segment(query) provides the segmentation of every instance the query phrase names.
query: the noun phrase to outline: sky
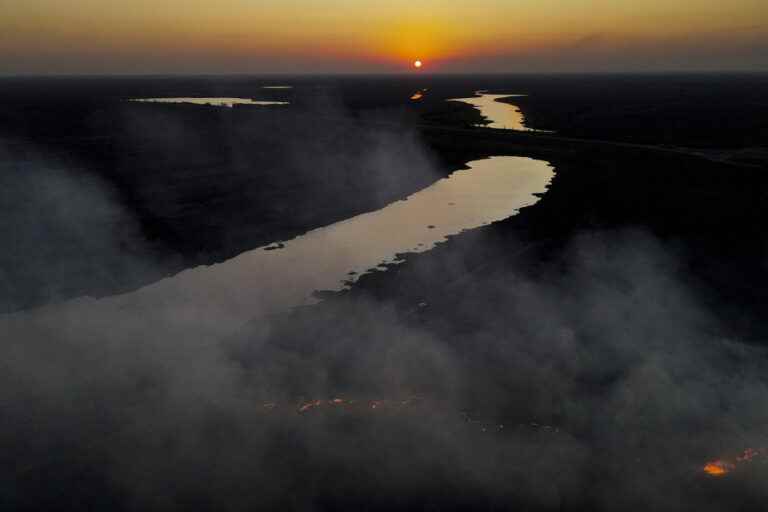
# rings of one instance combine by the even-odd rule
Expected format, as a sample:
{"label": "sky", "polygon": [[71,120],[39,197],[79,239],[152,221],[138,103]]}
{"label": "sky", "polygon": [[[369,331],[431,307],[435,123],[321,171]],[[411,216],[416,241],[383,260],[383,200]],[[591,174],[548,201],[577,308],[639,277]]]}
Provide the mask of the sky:
{"label": "sky", "polygon": [[379,1],[339,0],[75,0],[0,0],[0,73],[275,73],[398,72],[412,70],[413,61],[420,58],[425,64],[420,72],[458,72],[732,70],[768,70],[768,10],[764,0],[477,0],[395,0]]}

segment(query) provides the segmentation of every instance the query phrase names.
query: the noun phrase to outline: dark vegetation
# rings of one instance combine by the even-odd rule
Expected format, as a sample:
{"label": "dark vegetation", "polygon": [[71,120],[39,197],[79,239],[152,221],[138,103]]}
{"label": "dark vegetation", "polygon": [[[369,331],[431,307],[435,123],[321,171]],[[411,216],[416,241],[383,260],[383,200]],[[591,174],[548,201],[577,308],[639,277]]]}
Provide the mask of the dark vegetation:
{"label": "dark vegetation", "polygon": [[764,93],[768,84],[768,76],[760,74],[723,76],[709,75],[635,76],[630,75],[606,77],[601,80],[590,81],[581,77],[565,78],[556,83],[532,83],[523,89],[531,96],[515,99],[514,103],[521,107],[532,126],[555,129],[560,135],[638,143],[705,148],[739,148],[768,145],[768,105]]}
{"label": "dark vegetation", "polygon": [[[381,207],[431,183],[437,176],[429,171],[435,158],[419,144],[413,127],[390,115],[373,126],[349,116],[336,99],[320,97],[312,107],[250,107],[226,108],[132,103],[101,96],[91,99],[86,85],[73,98],[62,92],[51,101],[32,92],[2,109],[2,206],[6,212],[1,223],[8,244],[0,256],[1,306],[6,311],[82,294],[99,295],[128,290],[191,266],[214,263],[273,241],[292,238],[310,229]],[[103,190],[116,203],[107,211],[91,208],[88,215],[73,212],[71,204],[92,201]],[[105,239],[121,250],[109,253],[100,241]],[[275,93],[252,86],[248,89],[262,97]],[[82,182],[87,182],[90,193],[84,198]]]}
{"label": "dark vegetation", "polygon": [[[532,126],[556,130],[562,136],[705,148],[760,165],[765,159],[767,76],[753,75],[605,76],[361,77],[179,78],[6,78],[0,98],[0,135],[3,140],[3,207],[16,214],[4,216],[3,231],[13,233],[2,257],[2,307],[5,311],[79,294],[97,295],[130,289],[186,267],[220,261],[248,249],[379,207],[438,178],[372,159],[369,148],[383,137],[393,144],[407,139],[405,152],[416,152],[414,125],[425,122],[445,126],[466,127],[481,121],[475,111],[465,105],[445,102],[445,98],[468,96],[479,87],[531,95],[516,99]],[[62,236],[54,206],[38,207],[25,194],[32,185],[17,178],[43,166],[106,186],[129,217],[90,218],[91,229],[110,232],[127,251],[141,253],[141,268],[119,264],[120,256],[104,257],[104,252],[70,233]],[[125,98],[186,95],[258,97],[293,101],[290,110],[278,107],[225,109],[126,103]],[[440,151],[422,158],[438,160],[439,173],[446,173],[466,161],[473,146],[461,143],[461,135],[432,136]],[[422,102],[407,102],[414,90],[428,87]],[[260,89],[260,85],[277,85],[288,82],[296,86],[294,90]],[[35,211],[28,215],[19,202]],[[422,156],[406,154],[401,161]]]}
{"label": "dark vegetation", "polygon": [[[527,156],[551,161],[557,176],[540,202],[508,220],[456,236],[428,253],[406,256],[406,263],[366,275],[347,293],[323,294],[324,302],[248,326],[222,345],[239,383],[262,400],[422,396],[426,405],[401,416],[318,415],[261,417],[227,394],[210,407],[187,405],[200,419],[166,411],[162,384],[145,377],[136,387],[136,408],[151,412],[103,451],[89,440],[65,445],[51,465],[33,466],[3,498],[35,508],[112,508],[435,510],[759,510],[765,501],[764,464],[742,478],[709,482],[699,474],[703,461],[765,443],[765,308],[768,302],[767,170],[761,155],[766,143],[767,75],[638,76],[382,77],[233,79],[113,79],[9,80],[3,93],[0,132],[6,140],[3,171],[4,238],[15,241],[2,251],[3,301],[8,309],[84,293],[107,293],[132,287],[193,264],[209,263],[384,204],[425,185],[467,161],[491,155]],[[87,230],[71,231],[71,222],[56,222],[72,211],[46,210],[27,174],[62,168],[70,179],[110,191],[120,209],[103,208]],[[557,135],[500,133],[469,127],[480,120],[471,108],[443,101],[483,88],[531,95],[516,101],[533,127],[557,130]],[[126,96],[290,96],[291,109],[231,109],[125,104]],[[505,432],[479,432],[460,411],[493,425],[515,425]],[[85,243],[93,233],[117,237],[118,252]],[[296,84],[294,91],[257,91],[258,84]],[[558,427],[558,435],[521,426],[533,423]],[[179,430],[196,435],[197,445],[176,441]],[[429,86],[423,101],[408,104],[410,94]],[[746,149],[753,158],[732,158]]]}

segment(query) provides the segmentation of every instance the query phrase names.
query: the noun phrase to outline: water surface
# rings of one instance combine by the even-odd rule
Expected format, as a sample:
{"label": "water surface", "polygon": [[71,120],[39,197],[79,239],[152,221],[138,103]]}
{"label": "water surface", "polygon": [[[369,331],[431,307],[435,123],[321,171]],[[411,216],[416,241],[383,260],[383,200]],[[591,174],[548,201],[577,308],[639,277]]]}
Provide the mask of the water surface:
{"label": "water surface", "polygon": [[349,281],[381,263],[395,262],[398,253],[427,251],[448,236],[514,215],[521,208],[538,202],[537,194],[545,192],[554,173],[547,162],[520,157],[493,157],[468,163],[469,169],[460,170],[403,200],[392,203],[384,208],[314,230],[290,240],[249,251],[223,263],[189,269],[131,293],[101,299],[83,298],[11,315],[0,320],[0,327],[9,323],[24,332],[30,329],[70,329],[76,338],[158,339],[169,336],[213,342],[231,333],[250,320],[313,302],[313,291],[321,289],[340,290]]}
{"label": "water surface", "polygon": [[518,106],[509,103],[496,101],[503,98],[523,97],[527,95],[519,94],[488,94],[483,91],[476,91],[477,96],[468,98],[454,98],[447,101],[457,101],[469,104],[479,110],[484,119],[488,120],[489,124],[481,124],[475,125],[481,127],[488,127],[498,129],[507,129],[520,131],[552,133],[548,131],[530,128],[525,125],[525,118]]}
{"label": "water surface", "polygon": [[282,101],[272,101],[256,100],[245,98],[210,97],[171,97],[167,98],[135,98],[128,101],[155,103],[182,103],[200,105],[216,106],[232,108],[235,105],[258,105],[262,106],[273,105],[288,105],[290,102]]}

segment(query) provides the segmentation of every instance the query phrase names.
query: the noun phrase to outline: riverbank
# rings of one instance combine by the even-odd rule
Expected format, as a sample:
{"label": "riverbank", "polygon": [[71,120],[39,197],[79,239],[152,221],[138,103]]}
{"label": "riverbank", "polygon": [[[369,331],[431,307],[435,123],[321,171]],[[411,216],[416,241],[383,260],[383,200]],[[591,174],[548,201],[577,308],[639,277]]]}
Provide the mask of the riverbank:
{"label": "riverbank", "polygon": [[[314,228],[381,207],[431,183],[474,158],[505,153],[510,146],[527,148],[530,155],[573,154],[586,150],[618,158],[636,145],[750,165],[765,166],[766,154],[761,148],[765,75],[581,76],[512,76],[289,77],[47,78],[5,79],[1,96],[0,135],[3,139],[2,199],[8,211],[0,230],[11,241],[0,257],[1,279],[0,310],[8,311],[82,295],[101,296],[127,291],[193,266],[212,264],[273,241],[288,239]],[[491,130],[464,130],[482,120],[475,108],[446,99],[470,96],[477,88],[528,95],[516,98],[532,128],[557,130],[557,138],[495,133]],[[289,101],[290,105],[227,109],[186,105],[129,104],[128,98],[202,95]],[[96,201],[101,207],[89,210],[50,200],[68,194],[82,206]],[[390,145],[401,146],[399,159],[378,159]],[[40,186],[39,181],[62,184],[61,193]],[[294,85],[294,89],[264,89],[276,83]],[[706,103],[712,97],[729,97],[728,102]],[[425,91],[418,101],[409,100],[415,90]]]}
{"label": "riverbank", "polygon": [[0,223],[0,232],[10,241],[0,257],[1,278],[0,311],[10,311],[84,295],[96,297],[129,291],[190,267],[215,264],[257,247],[301,235],[307,231],[380,208],[425,187],[458,168],[455,163],[438,157],[422,144],[413,126],[397,122],[375,126],[343,115],[328,118],[304,113],[299,115],[263,107],[227,108],[133,103],[98,113],[113,125],[98,138],[79,137],[19,140],[0,146],[0,192],[7,214]]}
{"label": "riverbank", "polygon": [[[157,250],[155,273],[209,261],[262,239],[272,242],[328,218],[387,204],[471,161],[494,155],[522,156],[551,162],[556,174],[547,192],[517,216],[460,234],[383,272],[367,273],[348,292],[319,294],[323,302],[280,314],[256,310],[260,292],[290,293],[290,284],[257,259],[258,282],[213,272],[207,287],[205,268],[188,270],[201,281],[170,280],[142,289],[148,300],[82,299],[3,317],[6,335],[0,401],[12,422],[0,438],[9,462],[1,470],[0,500],[21,509],[130,508],[388,510],[761,510],[766,500],[764,462],[768,360],[763,312],[766,301],[766,172],[758,162],[723,163],[720,145],[694,150],[640,144],[611,133],[589,141],[577,116],[564,135],[528,134],[475,128],[477,111],[444,101],[490,85],[473,76],[425,84],[423,78],[318,80],[342,85],[348,104],[290,109],[302,103],[300,86],[286,111],[125,103],[120,97],[248,97],[249,79],[208,83],[204,79],[109,80],[109,94],[39,110],[35,104],[0,114],[0,133],[14,133],[22,143],[9,149],[17,165],[1,190],[7,207],[3,232],[16,237],[3,254],[3,287],[25,272],[34,290],[49,291],[64,282],[116,284],[115,279],[148,279],[135,265]],[[572,95],[559,79],[483,77],[516,92]],[[732,461],[741,453],[758,454],[721,479],[704,473],[708,461]],[[758,114],[724,136],[740,150],[752,143]],[[582,93],[611,87],[615,80],[590,77],[581,83]],[[569,110],[612,112],[612,102],[596,106],[582,102]],[[279,256],[289,242],[271,245],[259,256]],[[663,80],[660,87],[678,98],[677,81]],[[316,249],[299,250],[297,262],[312,261]],[[307,266],[323,279],[336,273]],[[53,171],[61,164],[73,181]],[[694,135],[717,133],[702,125]],[[352,244],[367,238],[353,231]]]}
{"label": "riverbank", "polygon": [[[763,409],[749,397],[764,384],[766,327],[762,318],[767,301],[766,240],[760,221],[766,214],[764,169],[726,165],[689,155],[595,144],[575,145],[555,151],[509,143],[505,153],[549,158],[556,176],[543,198],[514,217],[451,238],[428,253],[402,256],[406,262],[362,277],[350,290],[324,297],[324,302],[272,319],[269,326],[251,324],[229,343],[230,351],[252,379],[285,396],[392,397],[418,395],[454,411],[465,411],[494,425],[554,425],[563,434],[534,437],[516,431],[489,433],[485,439],[452,430],[462,423],[460,415],[402,419],[402,443],[377,436],[375,427],[355,431],[374,460],[398,450],[402,461],[433,460],[434,467],[421,480],[420,492],[399,499],[412,506],[437,503],[472,509],[461,498],[470,494],[472,504],[492,502],[544,510],[674,509],[679,502],[698,510],[714,510],[736,503],[745,510],[759,510],[765,495],[760,483],[765,476],[765,465],[755,464],[727,481],[711,481],[701,470],[705,462],[765,442]],[[371,478],[384,482],[350,505],[385,509],[401,502],[391,496],[402,488],[387,484],[387,469],[370,469]],[[473,155],[500,148],[494,142],[468,137],[460,147]],[[322,494],[331,503],[344,507],[351,488],[341,485]],[[431,432],[452,432],[450,439],[424,439]],[[469,445],[483,462],[461,451]],[[468,482],[460,471],[471,471],[477,478]],[[645,486],[659,490],[650,500]],[[456,142],[443,141],[456,152]]]}
{"label": "riverbank", "polygon": [[[483,235],[467,234],[453,238],[430,255],[408,257],[414,260],[426,259],[437,261],[451,252],[460,253],[472,261],[483,261],[483,268],[506,263],[486,256],[500,249],[493,244],[517,244],[522,240],[540,247],[527,252],[543,260],[549,259],[580,233],[632,229],[644,230],[671,246],[684,263],[685,271],[702,289],[711,302],[712,309],[737,322],[745,329],[739,336],[761,339],[765,334],[760,325],[759,309],[768,299],[763,291],[768,280],[765,267],[767,240],[759,224],[768,212],[764,198],[768,180],[763,167],[735,165],[705,159],[668,149],[586,141],[565,142],[547,137],[489,133],[463,139],[460,147],[474,158],[484,154],[504,154],[545,158],[553,163],[556,173],[552,186],[539,204],[523,211],[520,215],[482,229]],[[425,136],[437,151],[456,152],[457,140],[433,134],[427,128]],[[360,289],[387,287],[388,275],[382,274],[364,278],[359,285]],[[477,237],[485,238],[495,241],[488,246],[475,243]],[[392,279],[392,288],[400,290],[397,279],[408,280],[405,276]],[[752,321],[746,321],[748,311],[755,315]],[[399,277],[410,266],[396,270]]]}

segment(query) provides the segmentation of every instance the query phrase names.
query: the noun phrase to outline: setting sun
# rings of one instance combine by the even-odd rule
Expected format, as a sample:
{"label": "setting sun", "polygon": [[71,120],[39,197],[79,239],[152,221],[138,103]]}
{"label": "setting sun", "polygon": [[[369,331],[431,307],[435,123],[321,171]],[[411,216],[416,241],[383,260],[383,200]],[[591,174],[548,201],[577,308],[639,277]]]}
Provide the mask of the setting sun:
{"label": "setting sun", "polygon": [[416,60],[413,65],[414,65],[415,69],[416,67],[417,69],[422,67],[422,61],[418,60]]}

